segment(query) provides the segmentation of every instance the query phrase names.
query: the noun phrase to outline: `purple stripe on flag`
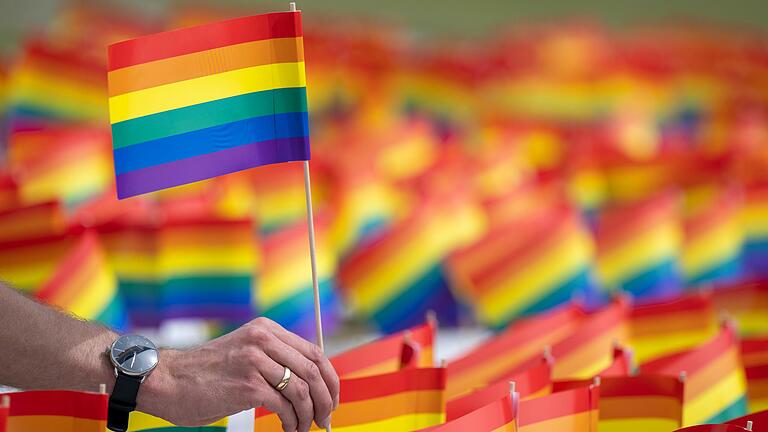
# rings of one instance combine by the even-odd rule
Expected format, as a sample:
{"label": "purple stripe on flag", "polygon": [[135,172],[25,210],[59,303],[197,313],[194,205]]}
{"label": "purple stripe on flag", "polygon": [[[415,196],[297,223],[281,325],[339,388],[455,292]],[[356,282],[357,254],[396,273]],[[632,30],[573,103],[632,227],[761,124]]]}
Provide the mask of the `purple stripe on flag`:
{"label": "purple stripe on flag", "polygon": [[121,199],[158,190],[194,182],[258,166],[291,161],[309,160],[310,154],[309,137],[295,137],[259,142],[228,149],[128,172],[118,175],[116,179],[118,198]]}

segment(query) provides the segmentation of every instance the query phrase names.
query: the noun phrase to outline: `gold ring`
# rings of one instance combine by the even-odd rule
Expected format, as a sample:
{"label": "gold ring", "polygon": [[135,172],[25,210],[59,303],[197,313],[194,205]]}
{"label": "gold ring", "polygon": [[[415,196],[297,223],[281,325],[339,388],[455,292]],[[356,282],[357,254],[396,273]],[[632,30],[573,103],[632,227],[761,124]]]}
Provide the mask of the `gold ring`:
{"label": "gold ring", "polygon": [[291,371],[288,367],[284,367],[284,374],[282,379],[275,387],[276,390],[281,392],[285,389],[289,382],[291,377]]}

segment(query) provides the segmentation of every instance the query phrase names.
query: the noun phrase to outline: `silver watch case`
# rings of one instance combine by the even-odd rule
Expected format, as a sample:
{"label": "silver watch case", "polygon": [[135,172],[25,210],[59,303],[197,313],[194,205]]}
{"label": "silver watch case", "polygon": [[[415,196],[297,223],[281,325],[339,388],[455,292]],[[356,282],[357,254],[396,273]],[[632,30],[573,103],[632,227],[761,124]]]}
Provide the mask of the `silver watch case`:
{"label": "silver watch case", "polygon": [[154,343],[143,335],[121,335],[113,342],[108,351],[109,358],[114,367],[115,375],[121,372],[127,375],[141,377],[144,379],[152,372],[159,362],[159,352]]}

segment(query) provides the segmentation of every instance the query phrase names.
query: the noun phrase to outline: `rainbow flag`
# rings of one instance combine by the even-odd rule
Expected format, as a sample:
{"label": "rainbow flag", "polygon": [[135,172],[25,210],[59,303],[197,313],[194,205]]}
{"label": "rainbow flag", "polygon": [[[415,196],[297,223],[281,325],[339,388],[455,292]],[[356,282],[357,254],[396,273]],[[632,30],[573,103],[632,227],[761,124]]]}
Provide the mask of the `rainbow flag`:
{"label": "rainbow flag", "polygon": [[15,288],[27,293],[33,293],[48,280],[75,243],[75,236],[70,234],[57,234],[59,235],[5,242],[0,243],[0,275]]}
{"label": "rainbow flag", "polygon": [[492,383],[497,378],[507,374],[516,372],[528,362],[537,360],[546,347],[557,343],[572,333],[584,319],[585,314],[575,307],[568,306],[525,319],[511,325],[505,330],[477,346],[469,352],[447,364],[447,376],[446,397],[451,400]]}
{"label": "rainbow flag", "polygon": [[699,347],[657,359],[641,365],[641,373],[661,374],[676,377],[684,373],[685,385],[684,425],[721,422],[733,417],[745,414],[747,410],[747,386],[736,331],[727,323],[717,336]]}
{"label": "rainbow flag", "polygon": [[[20,203],[18,191],[18,185],[11,174],[7,172],[4,168],[0,168],[0,212],[10,208],[17,207]],[[3,150],[0,146],[0,154],[3,154]],[[2,118],[0,118],[0,128],[1,127]],[[1,129],[0,133],[2,133]]]}
{"label": "rainbow flag", "polygon": [[604,377],[620,377],[629,376],[635,373],[636,366],[634,354],[634,350],[622,346],[615,342],[613,349],[613,360],[610,366],[600,372],[597,376]]}
{"label": "rainbow flag", "polygon": [[512,396],[506,394],[503,398],[493,401],[462,416],[453,420],[448,421],[444,424],[423,429],[419,432],[464,432],[470,430],[476,432],[517,432],[517,423],[516,419],[517,403],[517,399],[513,400]]}
{"label": "rainbow flag", "polygon": [[600,398],[600,387],[591,385],[589,386],[553,393],[549,395],[520,402],[518,414],[518,423],[520,432],[547,432],[551,431],[566,432],[590,432],[597,431]]}
{"label": "rainbow flag", "polygon": [[[312,337],[315,331],[314,314],[314,297],[311,278],[306,221],[294,223],[262,236],[263,265],[258,281],[254,280],[254,295],[257,308],[260,314],[275,321],[287,329],[305,337]],[[326,218],[318,217],[315,222],[317,255],[318,259],[317,265],[321,303],[323,307],[323,324],[326,331],[332,333],[342,314],[341,305],[335,291],[336,258],[328,238],[328,222]]]}
{"label": "rainbow flag", "polygon": [[690,204],[683,223],[684,239],[680,263],[686,283],[690,285],[705,283],[732,281],[742,275],[741,262],[741,252],[743,235],[740,204],[733,190],[724,190],[717,196],[710,198],[706,204]]}
{"label": "rainbow flag", "polygon": [[736,320],[739,332],[743,336],[768,336],[768,322],[765,318],[765,314],[768,309],[768,281],[758,281],[718,286],[712,292],[712,300],[716,310],[723,310]]}
{"label": "rainbow flag", "polygon": [[35,293],[35,297],[44,302],[66,310],[79,317],[91,320],[97,320],[114,328],[123,329],[127,327],[125,306],[119,294],[116,276],[110,267],[104,251],[95,232],[89,230],[80,235],[72,247],[58,264],[52,275]]}
{"label": "rainbow flag", "polygon": [[650,305],[632,307],[629,319],[630,345],[633,349],[639,363],[643,363],[649,360],[692,348],[705,342],[716,335],[718,331],[718,321],[715,308],[710,297],[706,295],[692,294],[672,301]]}
{"label": "rainbow flag", "polygon": [[206,426],[194,427],[190,427],[176,426],[171,423],[148,414],[136,411],[131,414],[130,419],[128,432],[226,432],[228,423],[227,417]]}
{"label": "rainbow flag", "polygon": [[157,271],[162,284],[159,304],[163,318],[197,318],[220,319],[230,323],[241,323],[249,320],[253,317],[252,291],[256,252],[251,219],[235,220],[211,219],[169,221],[159,228],[157,235]]}
{"label": "rainbow flag", "polygon": [[551,358],[543,357],[537,365],[520,372],[498,377],[494,382],[483,387],[479,387],[471,393],[449,400],[446,405],[446,420],[451,421],[464,416],[510,393],[511,383],[515,382],[515,391],[522,400],[545,396],[552,392],[552,382],[551,378],[552,364]]}
{"label": "rainbow flag", "polygon": [[476,235],[482,228],[482,216],[476,207],[461,199],[447,199],[440,203],[431,202],[422,205],[413,214],[383,231],[360,248],[354,251],[342,262],[339,273],[339,280],[342,292],[351,310],[358,315],[373,322],[384,332],[398,331],[416,324],[428,310],[436,311],[440,322],[449,325],[458,322],[459,308],[448,286],[443,266],[443,259],[463,241]]}
{"label": "rainbow flag", "polygon": [[282,12],[239,18],[151,35],[110,45],[108,68],[110,122],[112,126],[114,157],[118,197],[123,198],[193,182],[262,165],[309,159],[309,129],[307,113],[301,14],[297,12]]}
{"label": "rainbow flag", "polygon": [[681,289],[677,258],[681,248],[682,234],[677,215],[676,200],[670,195],[662,195],[634,203],[604,209],[598,217],[596,238],[597,244],[597,274],[602,285],[609,290],[621,289],[631,294],[640,301],[656,298],[673,296],[680,293]]}
{"label": "rainbow flag", "polygon": [[43,203],[9,208],[4,210],[0,210],[0,242],[20,241],[24,240],[47,237],[64,233],[66,227],[64,210],[58,201],[51,201]]}
{"label": "rainbow flag", "polygon": [[678,378],[655,375],[641,375],[622,377],[603,377],[600,382],[600,397],[599,430],[609,432],[665,432],[681,427],[683,418],[683,403],[684,385]]}
{"label": "rainbow flag", "polygon": [[62,432],[102,432],[106,430],[107,408],[109,395],[102,393],[82,392],[62,390],[41,390],[35,391],[16,392],[4,394],[10,398],[10,407],[7,424],[7,432],[53,431]]}
{"label": "rainbow flag", "polygon": [[[444,392],[445,378],[444,369],[436,368],[406,369],[401,371],[387,374],[341,380],[339,407],[334,412],[332,418],[333,430],[341,432],[359,432],[412,431],[442,423],[444,418]],[[254,432],[279,432],[283,430],[279,418],[263,408],[258,408],[255,413]],[[313,426],[313,430],[320,430]]]}
{"label": "rainbow flag", "polygon": [[617,344],[625,344],[628,338],[627,320],[628,312],[628,306],[622,301],[616,301],[611,304],[589,316],[567,337],[552,346],[551,353],[554,358],[553,379],[559,380],[568,379],[590,379],[613,364],[613,347]]}
{"label": "rainbow flag", "polygon": [[747,388],[749,408],[749,412],[754,412],[768,410],[768,338],[763,338],[759,339],[747,339],[741,341],[741,355],[743,360],[747,382]]}
{"label": "rainbow flag", "polygon": [[756,276],[768,276],[768,182],[746,185],[745,188],[744,206],[742,214],[742,220],[744,232],[744,248],[743,253],[745,269],[748,274]]}
{"label": "rainbow flag", "polygon": [[[253,207],[252,212],[254,219],[258,221],[260,231],[266,235],[286,225],[293,224],[306,218],[306,206],[302,167],[294,162],[277,165],[268,166],[247,173],[253,199]],[[317,182],[318,176],[313,173],[312,178]],[[314,186],[313,191],[318,188]]]}
{"label": "rainbow flag", "polygon": [[[428,319],[425,323],[379,339],[333,356],[330,360],[339,377],[343,379],[379,375],[399,371],[405,366],[421,368],[428,368],[434,366],[434,346],[437,327],[437,323],[433,320]],[[410,351],[409,358],[405,358],[405,354]]]}
{"label": "rainbow flag", "polygon": [[18,173],[19,195],[23,203],[35,204],[52,200],[61,200],[67,207],[72,208],[108,190],[113,183],[108,131],[99,127],[79,126],[52,126],[41,130],[16,132],[9,137],[8,164],[10,169]]}
{"label": "rainbow flag", "polygon": [[459,296],[474,307],[475,314],[481,322],[493,328],[500,329],[516,317],[537,313],[569,301],[576,294],[585,294],[591,291],[592,283],[590,270],[593,248],[591,237],[575,213],[569,208],[560,207],[551,209],[543,215],[537,214],[518,218],[490,231],[478,242],[453,254],[448,261],[448,267]]}
{"label": "rainbow flag", "polygon": [[26,42],[22,54],[10,72],[7,97],[8,113],[11,124],[11,131],[37,129],[50,124],[80,122],[98,123],[106,119],[107,109],[105,102],[106,90],[104,75],[105,69],[101,61],[92,57],[77,47],[39,38]]}

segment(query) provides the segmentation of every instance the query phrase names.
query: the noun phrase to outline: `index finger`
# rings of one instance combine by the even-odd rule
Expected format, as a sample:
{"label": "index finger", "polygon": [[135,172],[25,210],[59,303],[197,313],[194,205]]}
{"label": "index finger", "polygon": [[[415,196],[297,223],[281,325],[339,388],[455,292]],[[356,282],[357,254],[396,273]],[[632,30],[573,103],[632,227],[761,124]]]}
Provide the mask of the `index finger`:
{"label": "index finger", "polygon": [[318,346],[288,331],[278,324],[272,321],[272,326],[275,336],[283,342],[292,347],[308,359],[317,365],[322,377],[326,384],[333,400],[334,408],[338,407],[339,397],[339,388],[340,388],[338,375],[328,359]]}

